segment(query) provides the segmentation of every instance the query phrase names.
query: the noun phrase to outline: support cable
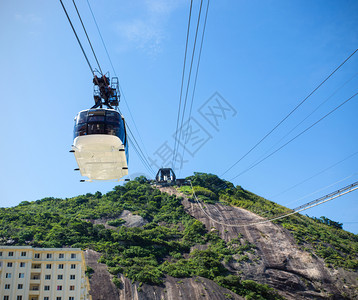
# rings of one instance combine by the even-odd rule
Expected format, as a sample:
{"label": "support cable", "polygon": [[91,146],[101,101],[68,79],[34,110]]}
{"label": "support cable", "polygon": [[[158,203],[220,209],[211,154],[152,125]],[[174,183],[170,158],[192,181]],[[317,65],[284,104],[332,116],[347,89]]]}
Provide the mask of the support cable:
{"label": "support cable", "polygon": [[82,25],[82,27],[84,31],[87,38],[88,42],[90,46],[95,59],[99,68],[100,72],[102,76],[104,75],[101,68],[98,60],[94,50],[92,46],[92,44],[90,40],[85,27],[79,12],[76,5],[75,0],[72,0],[73,3],[76,10],[78,16]]}
{"label": "support cable", "polygon": [[358,154],[358,151],[354,153],[335,163],[317,173],[302,181],[280,192],[270,197],[267,197],[270,199],[275,198],[295,188],[300,185],[325,172],[329,170],[339,164],[343,162],[357,154]]}
{"label": "support cable", "polygon": [[317,121],[308,127],[297,135],[281,146],[272,152],[268,155],[263,158],[259,161],[255,163],[248,168],[243,171],[234,177],[229,180],[231,181],[237,178],[238,177],[250,170],[265,160],[273,155],[286,146],[300,136],[306,132],[335,111],[349,101],[355,97],[358,93],[355,93],[355,94],[343,102],[332,110]]}
{"label": "support cable", "polygon": [[[155,173],[148,161],[142,150],[133,133],[131,129],[128,124],[126,124],[126,128],[128,129],[127,135],[128,133],[128,139],[130,142],[142,163],[145,168],[153,175],[155,175]],[[119,108],[117,108],[118,112],[122,115],[122,114]]]}
{"label": "support cable", "polygon": [[184,81],[186,64],[186,60],[188,45],[190,28],[191,18],[193,0],[191,0],[190,7],[188,23],[187,30],[186,43],[185,50],[183,67],[182,74],[181,87],[180,91],[179,104],[178,111],[176,128],[175,135],[174,147],[172,163],[172,168],[174,169],[175,168],[175,164],[176,148],[178,136],[179,125],[179,121],[181,109],[182,96],[183,90]]}
{"label": "support cable", "polygon": [[78,43],[86,60],[89,67],[93,76],[94,76],[94,71],[90,63],[86,54],[80,41],[69,16],[65,7],[62,1],[63,0],[60,0],[60,2],[66,15],[69,22],[74,33]]}
{"label": "support cable", "polygon": [[328,97],[321,103],[310,113],[302,120],[287,133],[279,140],[273,145],[259,158],[253,163],[255,163],[258,161],[278,145],[298,127],[305,121],[322,106],[330,99],[340,90],[358,75],[358,73],[352,76],[352,77],[340,86]]}
{"label": "support cable", "polygon": [[[108,51],[104,40],[97,22],[93,11],[90,4],[89,0],[87,0],[87,3],[89,8],[96,27],[104,48],[113,71],[114,75],[118,78],[118,76],[115,69],[111,58]],[[146,154],[146,157],[149,157],[148,153],[146,149],[145,144],[143,141],[134,119],[131,111],[127,101],[123,90],[120,84],[119,83],[120,92],[126,106],[128,110],[131,120],[138,135],[139,139],[143,146],[144,153]],[[127,127],[129,127],[128,121],[127,123]]]}
{"label": "support cable", "polygon": [[273,132],[290,116],[309,98],[335,73],[355,54],[358,50],[358,47],[354,52],[347,57],[334,71],[330,73],[330,75],[323,80],[311,93],[307,96],[288,114],[272,129],[260,140],[247,152],[237,161],[222,174],[219,176],[221,177],[231,170],[234,167],[250,153],[260,144]]}
{"label": "support cable", "polygon": [[[295,200],[289,202],[284,205],[288,205],[297,202],[301,200],[309,197],[315,194],[333,186],[348,179],[357,175],[358,173],[354,173],[339,180],[324,187],[317,189],[317,190]],[[265,214],[271,212],[271,210],[263,212],[261,210],[260,214]]]}
{"label": "support cable", "polygon": [[[196,69],[194,82],[192,95],[189,113],[188,122],[188,128],[190,128],[190,125],[192,110],[196,89],[198,74],[201,57],[202,51],[203,43],[205,32],[207,20],[208,12],[209,8],[210,0],[208,0],[207,5],[204,22],[202,35],[200,44],[200,48],[198,56],[198,60]],[[184,162],[184,157],[185,153],[184,150],[187,143],[188,136],[188,132],[189,132],[187,129],[187,133],[184,139],[184,143],[182,153],[182,159]],[[182,167],[180,170],[181,171]]]}
{"label": "support cable", "polygon": [[225,226],[230,227],[244,227],[258,225],[271,222],[280,219],[287,217],[291,215],[295,214],[322,204],[349,193],[354,191],[358,189],[358,181],[354,183],[336,191],[325,196],[319,198],[313,201],[309,202],[294,209],[291,212],[282,214],[268,219],[256,222],[244,224],[229,224],[222,222],[216,220],[206,212],[201,202],[196,195],[193,187],[191,181],[190,182],[192,190],[192,194],[194,198],[199,205],[200,208],[207,217],[215,223]]}

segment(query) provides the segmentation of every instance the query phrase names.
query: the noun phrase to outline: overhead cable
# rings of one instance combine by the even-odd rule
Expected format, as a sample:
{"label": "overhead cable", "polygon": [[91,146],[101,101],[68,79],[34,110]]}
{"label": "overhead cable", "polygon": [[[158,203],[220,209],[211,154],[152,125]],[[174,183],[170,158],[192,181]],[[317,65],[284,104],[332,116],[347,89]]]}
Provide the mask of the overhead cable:
{"label": "overhead cable", "polygon": [[[152,168],[148,162],[147,157],[149,157],[145,147],[145,145],[143,141],[139,131],[137,127],[129,106],[122,88],[120,84],[119,85],[121,95],[128,110],[131,119],[135,129],[141,142],[142,143],[145,155],[144,155],[142,150],[133,133],[130,129],[130,127],[128,122],[128,120],[126,124],[130,134],[132,135],[132,140],[137,143],[139,149],[135,148],[135,150],[144,166],[150,173],[154,172]],[[89,0],[87,0],[87,3],[89,8],[96,27],[104,48],[113,71],[114,75],[118,78],[117,74],[110,56],[105,43],[98,24],[91,6]],[[132,146],[135,146],[134,142]]]}
{"label": "overhead cable", "polygon": [[234,177],[229,180],[231,181],[237,178],[238,177],[250,170],[265,160],[273,155],[286,146],[293,141],[306,132],[320,122],[327,117],[346,103],[355,97],[358,93],[355,93],[355,94],[343,102],[332,110],[317,121],[298,134],[287,142],[272,152],[268,155],[263,158],[259,161],[255,163],[248,168],[243,171]]}
{"label": "overhead cable", "polygon": [[176,152],[178,140],[179,123],[181,108],[182,97],[184,81],[186,64],[186,59],[188,46],[190,27],[191,20],[192,8],[193,0],[191,0],[190,6],[188,23],[187,30],[186,42],[184,58],[182,74],[181,85],[179,101],[178,113],[177,118],[175,136],[172,163],[173,170],[175,167],[175,162]]}
{"label": "overhead cable", "polygon": [[215,219],[210,215],[206,212],[201,202],[197,197],[191,182],[190,182],[192,190],[192,194],[194,198],[199,205],[200,208],[207,217],[215,223],[228,227],[242,227],[253,226],[271,222],[277,220],[281,219],[314,207],[322,204],[337,198],[354,191],[358,189],[358,181],[345,187],[327,195],[307,203],[298,207],[294,209],[289,212],[273,217],[269,219],[264,219],[261,221],[249,223],[234,224],[230,224],[219,221]]}
{"label": "overhead cable", "polygon": [[302,120],[296,125],[287,133],[268,149],[261,157],[257,159],[254,163],[258,161],[278,145],[283,140],[288,136],[298,127],[305,121],[322,106],[330,99],[341,89],[353,79],[358,75],[358,73],[356,73],[349,79],[340,86],[329,96],[322,102],[310,113]]}
{"label": "overhead cable", "polygon": [[295,188],[300,185],[325,172],[329,170],[339,164],[358,154],[358,151],[356,152],[333,164],[317,173],[302,181],[280,192],[270,197],[267,197],[270,199],[275,198]]}
{"label": "overhead cable", "polygon": [[72,0],[78,16],[82,25],[82,27],[84,31],[91,49],[96,61],[100,71],[101,75],[104,75],[101,68],[98,60],[94,50],[92,46],[92,44],[87,33],[87,31],[85,27],[79,12],[76,5],[75,0]]}
{"label": "overhead cable", "polygon": [[90,63],[86,54],[80,41],[69,16],[63,3],[62,0],[60,0],[60,2],[66,15],[69,22],[74,33],[78,43],[86,60],[89,67],[91,71],[91,73],[94,77],[94,71]]}
{"label": "overhead cable", "polygon": [[[199,68],[201,57],[205,32],[209,7],[210,1],[211,0],[208,0],[206,10],[204,23],[202,33],[200,45],[200,49],[199,51],[197,64],[195,73],[195,77],[194,82],[192,94],[190,107],[188,119],[188,123],[187,127],[190,128],[190,126],[192,110],[194,99],[196,88],[197,81]],[[184,150],[186,145],[188,141],[188,138],[189,130],[187,130],[187,133],[184,139],[184,143],[182,153],[182,159],[184,162],[184,157],[185,153]],[[199,24],[199,19],[198,21],[198,26]],[[201,12],[201,8],[200,6],[200,10]],[[189,87],[189,82],[188,85]],[[180,170],[181,171],[182,167]]]}
{"label": "overhead cable", "polygon": [[297,105],[296,105],[294,109],[289,112],[281,121],[262,138],[247,152],[238,160],[222,174],[219,176],[221,177],[231,170],[234,167],[250,153],[260,144],[272,133],[290,116],[309,98],[335,73],[355,54],[358,50],[358,47],[354,52],[349,55],[336,69],[332,72],[307,96]]}

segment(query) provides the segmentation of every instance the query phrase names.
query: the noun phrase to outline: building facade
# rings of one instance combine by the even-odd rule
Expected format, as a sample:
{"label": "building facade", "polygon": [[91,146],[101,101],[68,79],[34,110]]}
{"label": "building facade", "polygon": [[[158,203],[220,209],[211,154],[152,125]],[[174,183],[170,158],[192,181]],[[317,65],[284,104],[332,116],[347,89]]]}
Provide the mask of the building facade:
{"label": "building facade", "polygon": [[0,246],[0,300],[91,300],[89,293],[89,283],[88,279],[85,275],[86,268],[84,254],[82,250],[78,248],[35,248],[28,246]]}

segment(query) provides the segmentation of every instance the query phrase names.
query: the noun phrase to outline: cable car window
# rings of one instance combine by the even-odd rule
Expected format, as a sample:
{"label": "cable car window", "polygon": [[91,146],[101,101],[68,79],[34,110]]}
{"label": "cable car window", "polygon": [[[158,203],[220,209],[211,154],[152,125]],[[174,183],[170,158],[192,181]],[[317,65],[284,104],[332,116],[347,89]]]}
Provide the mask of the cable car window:
{"label": "cable car window", "polygon": [[117,125],[107,124],[106,127],[106,134],[111,135],[119,136],[119,126]]}
{"label": "cable car window", "polygon": [[88,122],[104,122],[105,118],[104,116],[92,115],[91,117],[89,114],[88,118]]}
{"label": "cable car window", "polygon": [[74,132],[75,137],[79,136],[86,135],[86,126],[87,128],[86,124],[80,124],[81,125],[77,125],[75,128],[75,134]]}
{"label": "cable car window", "polygon": [[77,124],[86,123],[87,121],[87,111],[84,111],[80,113],[77,117]]}
{"label": "cable car window", "polygon": [[100,116],[104,116],[105,114],[105,110],[97,109],[93,110],[89,110],[88,113],[89,116],[94,116],[92,115]]}
{"label": "cable car window", "polygon": [[106,117],[106,122],[114,123],[118,123],[119,121],[119,114],[116,112],[107,112]]}
{"label": "cable car window", "polygon": [[88,124],[88,134],[104,134],[105,132],[104,128],[104,124],[101,124],[92,123]]}

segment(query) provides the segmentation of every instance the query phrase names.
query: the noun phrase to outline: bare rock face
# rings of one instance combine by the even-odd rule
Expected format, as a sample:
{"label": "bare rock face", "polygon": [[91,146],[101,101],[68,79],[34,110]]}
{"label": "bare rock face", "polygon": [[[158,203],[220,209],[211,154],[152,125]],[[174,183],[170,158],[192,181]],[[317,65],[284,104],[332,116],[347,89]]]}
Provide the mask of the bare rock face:
{"label": "bare rock face", "polygon": [[264,220],[263,218],[249,211],[235,207],[218,204],[213,205],[207,204],[201,208],[198,203],[189,201],[188,198],[177,192],[174,188],[167,187],[160,190],[185,198],[182,203],[189,214],[205,224],[207,230],[217,230],[221,238],[227,242],[242,235],[248,241],[257,247],[255,255],[245,262],[231,263],[228,267],[232,272],[236,272],[243,279],[249,279],[266,284],[276,289],[280,294],[288,299],[358,299],[358,274],[341,269],[337,270],[326,267],[324,261],[316,256],[304,251],[299,248],[290,232],[282,227],[271,222],[247,226],[246,225]]}
{"label": "bare rock face", "polygon": [[[256,246],[254,253],[248,254],[248,260],[242,261],[239,258],[225,265],[231,272],[240,276],[242,280],[250,279],[274,288],[287,299],[358,299],[358,277],[357,273],[339,269],[327,268],[321,258],[301,250],[288,230],[269,222],[262,224],[247,226],[247,224],[262,221],[262,218],[246,210],[235,207],[219,204],[211,205],[207,204],[202,208],[196,203],[191,201],[172,187],[162,187],[160,191],[175,195],[185,198],[182,202],[187,212],[205,225],[208,231],[216,230],[222,239],[228,242],[238,237]],[[166,276],[163,286],[154,286],[146,284],[139,286],[123,276],[120,277],[121,285],[119,289],[113,284],[106,265],[98,263],[100,253],[90,250],[86,250],[86,261],[95,271],[90,280],[92,300],[130,300],[150,300],[191,300],[208,299],[212,300],[231,299],[245,299],[220,286],[208,279],[199,277],[182,279]],[[141,220],[134,220],[130,213],[124,212],[120,217],[128,222],[125,226],[143,226]]]}
{"label": "bare rock face", "polygon": [[[118,218],[118,219],[122,219],[126,222],[121,226],[130,227],[139,227],[143,226],[149,222],[139,215],[132,214],[129,210],[124,210]],[[114,226],[107,225],[108,221],[116,220],[112,218],[101,218],[99,219],[86,219],[84,220],[93,223],[91,224],[98,225],[104,225],[106,229],[111,229],[115,230],[117,228]]]}
{"label": "bare rock face", "polygon": [[165,299],[176,300],[186,300],[184,299],[197,300],[208,299],[212,300],[229,299],[241,300],[245,299],[225,288],[221,287],[211,280],[202,277],[180,279],[167,276],[162,286],[154,286],[146,284],[139,286],[138,283],[133,283],[122,275],[120,279],[122,287],[118,288],[111,281],[112,276],[108,271],[107,266],[97,262],[101,254],[92,250],[86,250],[85,254],[86,262],[94,271],[90,279],[90,293],[93,300],[161,300]]}
{"label": "bare rock face", "polygon": [[142,217],[141,216],[132,214],[130,211],[126,210],[124,210],[119,217],[125,221],[127,222],[122,226],[131,227],[139,227],[143,226],[149,222],[147,221]]}
{"label": "bare rock face", "polygon": [[243,300],[245,299],[224,288],[219,286],[214,282],[208,279],[199,277],[179,279],[168,276],[165,279],[163,286],[154,286],[146,284],[139,288],[137,284],[132,284],[128,279],[121,277],[123,284],[123,288],[120,292],[120,300],[128,300],[132,299],[137,300],[183,300],[187,299],[194,300],[199,300],[206,299],[215,300],[228,299]]}
{"label": "bare rock face", "polygon": [[107,266],[104,264],[98,263],[98,259],[100,258],[101,254],[92,250],[86,250],[85,253],[86,265],[90,266],[95,271],[90,278],[90,292],[93,300],[102,300],[119,299],[119,292],[117,288],[111,280],[112,275],[108,271]]}

